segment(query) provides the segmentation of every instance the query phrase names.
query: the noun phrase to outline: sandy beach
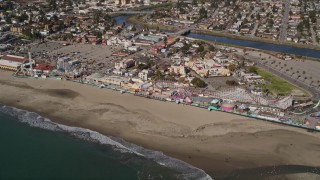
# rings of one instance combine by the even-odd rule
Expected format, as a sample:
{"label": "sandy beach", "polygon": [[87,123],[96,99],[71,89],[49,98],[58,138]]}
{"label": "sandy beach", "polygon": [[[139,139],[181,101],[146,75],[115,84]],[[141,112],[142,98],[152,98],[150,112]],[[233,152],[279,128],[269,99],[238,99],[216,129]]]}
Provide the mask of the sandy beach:
{"label": "sandy beach", "polygon": [[[168,155],[182,160],[204,170],[208,174],[217,179],[233,179],[237,177],[241,179],[256,179],[261,176],[271,178],[293,179],[297,178],[320,179],[320,134],[311,132],[301,129],[225,113],[221,112],[210,112],[204,109],[153,100],[134,96],[130,94],[122,94],[114,91],[76,83],[51,79],[14,78],[11,72],[0,70],[0,103],[36,112],[56,122],[68,125],[82,127],[94,130],[104,134],[114,136],[149,149],[158,150]],[[281,176],[271,176],[275,169],[280,172]]]}

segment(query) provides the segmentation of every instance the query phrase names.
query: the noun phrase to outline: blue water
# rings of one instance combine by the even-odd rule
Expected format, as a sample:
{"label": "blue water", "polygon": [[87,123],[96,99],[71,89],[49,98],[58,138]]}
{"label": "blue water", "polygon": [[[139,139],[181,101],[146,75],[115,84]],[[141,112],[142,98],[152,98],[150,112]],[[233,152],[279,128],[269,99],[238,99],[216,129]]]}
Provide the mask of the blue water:
{"label": "blue water", "polygon": [[320,50],[307,49],[303,48],[292,47],[283,45],[278,45],[269,43],[250,41],[247,40],[233,39],[234,38],[216,36],[193,33],[191,33],[186,36],[189,37],[206,40],[210,41],[215,42],[225,43],[239,46],[256,48],[257,49],[268,50],[278,52],[286,53],[304,56],[316,58],[320,58]]}
{"label": "blue water", "polygon": [[128,22],[127,23],[127,18],[133,15],[120,15],[122,16],[118,16],[114,18],[116,23],[116,24],[121,25],[124,23],[125,23],[125,27],[129,27],[128,26],[132,24]]}
{"label": "blue water", "polygon": [[[162,179],[166,180],[183,179],[200,179],[209,177],[203,171],[195,168],[183,162],[166,156],[159,152],[148,150],[132,144],[127,143],[121,140],[115,142],[115,138],[110,138],[89,130],[60,125],[52,122],[34,113],[0,105],[0,180],[37,179],[73,179],[77,180],[86,179],[95,180],[104,179],[125,180],[148,179]],[[155,161],[160,161],[168,166],[161,165]]]}

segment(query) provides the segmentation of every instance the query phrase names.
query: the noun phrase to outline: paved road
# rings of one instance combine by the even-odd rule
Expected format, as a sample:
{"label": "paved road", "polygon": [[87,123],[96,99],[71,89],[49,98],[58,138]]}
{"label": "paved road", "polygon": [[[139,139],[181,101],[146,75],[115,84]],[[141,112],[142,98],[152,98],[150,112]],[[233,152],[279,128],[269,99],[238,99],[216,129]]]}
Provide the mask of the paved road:
{"label": "paved road", "polygon": [[259,57],[254,56],[250,55],[246,55],[245,57],[250,60],[256,63],[258,67],[259,67],[268,71],[286,80],[291,83],[296,85],[310,92],[312,96],[313,99],[317,99],[317,101],[320,97],[320,89],[316,87],[310,87],[310,85],[290,76],[287,74],[276,69],[273,69],[275,68],[268,65],[263,64]]}
{"label": "paved road", "polygon": [[250,35],[253,37],[254,37],[258,27],[259,23],[256,22],[254,26],[253,30],[252,30]]}
{"label": "paved road", "polygon": [[284,13],[282,21],[282,25],[280,31],[279,41],[284,42],[286,39],[287,30],[289,17],[290,5],[290,0],[283,0],[283,4],[285,5],[284,8]]}
{"label": "paved road", "polygon": [[312,25],[310,29],[312,38],[313,45],[318,45],[318,42],[316,40],[316,35],[314,30],[313,29],[314,25]]}

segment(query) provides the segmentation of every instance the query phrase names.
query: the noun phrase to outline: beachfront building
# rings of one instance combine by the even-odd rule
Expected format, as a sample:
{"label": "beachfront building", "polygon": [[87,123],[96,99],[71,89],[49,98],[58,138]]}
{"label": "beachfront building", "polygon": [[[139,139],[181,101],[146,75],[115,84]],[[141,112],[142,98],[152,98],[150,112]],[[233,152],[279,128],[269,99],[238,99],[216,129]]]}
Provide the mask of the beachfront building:
{"label": "beachfront building", "polygon": [[126,77],[114,76],[106,76],[102,78],[100,78],[100,81],[105,84],[110,84],[120,86],[120,87],[123,86],[128,83],[130,79]]}
{"label": "beachfront building", "polygon": [[142,71],[138,73],[138,76],[141,80],[146,81],[153,75],[153,72],[151,70],[145,69],[143,70]]}
{"label": "beachfront building", "polygon": [[0,69],[10,70],[13,71],[17,71],[20,66],[25,62],[25,58],[20,56],[10,55],[5,55],[0,58]]}
{"label": "beachfront building", "polygon": [[126,69],[134,66],[135,64],[135,63],[134,59],[123,59],[122,61],[118,62],[115,63],[115,68],[118,69]]}

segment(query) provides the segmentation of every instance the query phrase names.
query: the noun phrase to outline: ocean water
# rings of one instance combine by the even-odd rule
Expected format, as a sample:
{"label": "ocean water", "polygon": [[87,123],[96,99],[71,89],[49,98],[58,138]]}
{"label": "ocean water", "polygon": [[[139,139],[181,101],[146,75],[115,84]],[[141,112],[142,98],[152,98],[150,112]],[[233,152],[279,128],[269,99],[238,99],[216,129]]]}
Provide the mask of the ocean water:
{"label": "ocean water", "polygon": [[177,179],[212,179],[205,172],[179,160],[165,156],[161,152],[148,150],[136,145],[112,137],[108,137],[93,131],[86,129],[66,126],[52,122],[48,119],[42,117],[35,113],[26,111],[11,107],[0,105],[0,180],[31,179],[74,179],[78,180],[85,179],[111,179],[122,180],[162,179],[166,180]]}

